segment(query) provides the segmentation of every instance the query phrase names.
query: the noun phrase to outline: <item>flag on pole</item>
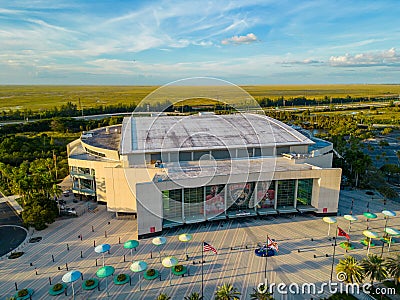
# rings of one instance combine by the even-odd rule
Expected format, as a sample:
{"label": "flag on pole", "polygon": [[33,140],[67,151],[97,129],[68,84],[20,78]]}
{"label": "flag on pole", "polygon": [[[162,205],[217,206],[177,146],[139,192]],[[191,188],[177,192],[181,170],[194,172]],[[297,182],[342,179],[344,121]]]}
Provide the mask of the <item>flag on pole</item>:
{"label": "flag on pole", "polygon": [[279,251],[278,243],[272,240],[268,237],[267,246],[269,248],[271,248],[277,251]]}
{"label": "flag on pole", "polygon": [[338,236],[342,236],[346,237],[347,240],[351,240],[350,239],[349,233],[348,235],[344,230],[339,227],[338,228]]}
{"label": "flag on pole", "polygon": [[203,244],[203,251],[211,251],[215,253],[216,254],[217,254],[217,250],[211,245],[205,242]]}

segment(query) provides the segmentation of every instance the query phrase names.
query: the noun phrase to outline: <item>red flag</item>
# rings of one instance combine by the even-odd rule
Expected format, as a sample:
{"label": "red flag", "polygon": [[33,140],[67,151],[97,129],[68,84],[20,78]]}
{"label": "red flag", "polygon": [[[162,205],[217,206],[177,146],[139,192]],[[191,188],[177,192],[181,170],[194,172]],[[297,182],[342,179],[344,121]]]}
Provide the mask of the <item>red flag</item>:
{"label": "red flag", "polygon": [[203,251],[212,251],[216,254],[217,254],[217,250],[211,245],[205,242],[204,241],[203,247]]}
{"label": "red flag", "polygon": [[346,237],[347,240],[350,240],[350,236],[342,229],[339,227],[338,228],[338,236],[342,236]]}
{"label": "red flag", "polygon": [[276,250],[277,251],[279,251],[278,243],[272,240],[268,237],[267,245],[268,247]]}

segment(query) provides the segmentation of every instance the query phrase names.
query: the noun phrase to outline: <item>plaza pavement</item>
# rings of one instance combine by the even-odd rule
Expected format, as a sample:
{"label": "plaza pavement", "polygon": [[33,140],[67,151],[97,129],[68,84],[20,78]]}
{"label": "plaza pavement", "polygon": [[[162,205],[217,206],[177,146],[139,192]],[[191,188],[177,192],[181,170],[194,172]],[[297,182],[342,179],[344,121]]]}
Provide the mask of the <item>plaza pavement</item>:
{"label": "plaza pavement", "polygon": [[[312,216],[281,217],[261,219],[253,218],[204,223],[191,225],[169,230],[163,234],[168,240],[161,252],[162,257],[173,255],[177,257],[181,263],[189,267],[189,276],[179,277],[173,275],[171,287],[169,279],[169,271],[160,264],[157,251],[150,259],[151,252],[156,250],[150,239],[140,240],[140,245],[131,259],[129,250],[123,248],[123,243],[135,236],[136,220],[118,220],[101,205],[93,212],[87,212],[77,218],[63,219],[52,224],[46,229],[32,235],[44,237],[39,243],[24,245],[21,251],[26,253],[16,260],[0,259],[0,299],[5,299],[15,292],[15,281],[19,288],[33,288],[35,292],[31,299],[72,299],[70,284],[68,290],[68,296],[62,295],[54,297],[48,295],[50,277],[52,284],[58,283],[66,272],[66,262],[69,270],[78,269],[83,273],[84,280],[95,276],[96,271],[102,264],[101,255],[94,252],[93,241],[98,245],[102,243],[112,244],[110,254],[106,254],[106,265],[115,266],[115,274],[125,273],[132,276],[132,285],[126,284],[121,286],[113,285],[111,276],[108,280],[109,299],[155,299],[160,292],[165,292],[174,300],[181,300],[192,292],[201,292],[201,286],[201,244],[203,240],[214,246],[218,252],[218,256],[211,252],[205,252],[204,277],[204,290],[205,300],[212,299],[217,287],[225,283],[232,283],[242,294],[241,299],[250,299],[249,295],[254,287],[264,280],[264,266],[265,258],[255,257],[254,252],[256,244],[265,242],[267,235],[279,243],[279,252],[277,256],[268,258],[267,276],[270,282],[301,283],[307,282],[316,283],[327,282],[330,278],[332,258],[332,240],[328,240],[327,233],[328,225],[319,218]],[[359,214],[359,221],[353,224],[350,235],[357,248],[350,253],[358,258],[366,256],[366,249],[358,242],[363,238],[362,231],[366,229],[365,218],[361,215],[366,209],[366,203],[371,200],[370,211],[378,213],[378,218],[370,223],[370,229],[382,233],[384,224],[382,209],[391,209],[400,213],[400,204],[388,200],[385,207],[382,198],[376,195],[373,199],[362,191],[342,191],[339,210],[341,215],[349,213],[351,200],[354,199],[353,214]],[[142,291],[139,291],[138,276],[129,270],[130,260],[144,260],[153,268],[161,271],[161,280],[146,281],[142,278]],[[104,279],[100,279],[101,291],[84,291],[81,287],[82,281],[78,280],[75,284],[76,299],[107,299]],[[328,291],[322,295],[282,295],[274,294],[275,299],[316,299],[328,296]],[[178,240],[178,235],[186,232],[193,233],[193,240],[187,243],[190,260],[185,262],[184,251],[185,245]],[[389,226],[400,229],[400,218],[396,217],[389,220]],[[347,221],[338,215],[338,225],[347,232],[348,226]],[[339,259],[344,257],[345,251],[337,246],[335,266]],[[377,246],[371,249],[371,253],[381,253],[381,242]],[[395,244],[391,246],[391,253],[400,251],[399,245]],[[335,235],[335,226],[332,226],[331,237]],[[346,239],[339,236],[338,242]],[[98,267],[94,266],[98,257]],[[83,240],[77,237],[82,234]],[[52,262],[51,254],[56,261]],[[335,272],[333,277],[336,282]]]}

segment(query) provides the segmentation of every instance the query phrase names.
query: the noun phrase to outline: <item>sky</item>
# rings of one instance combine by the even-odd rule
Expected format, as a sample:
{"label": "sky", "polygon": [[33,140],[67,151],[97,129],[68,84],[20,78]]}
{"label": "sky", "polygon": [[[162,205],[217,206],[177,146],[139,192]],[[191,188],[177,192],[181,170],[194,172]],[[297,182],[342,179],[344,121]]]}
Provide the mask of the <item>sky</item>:
{"label": "sky", "polygon": [[240,85],[265,84],[324,84],[347,83],[400,83],[400,2],[396,0],[389,1],[349,0],[287,1],[283,0],[191,1],[148,1],[88,0],[14,1],[0,0],[0,84],[68,84],[91,85],[163,85],[175,80],[191,77],[207,76],[222,79]]}

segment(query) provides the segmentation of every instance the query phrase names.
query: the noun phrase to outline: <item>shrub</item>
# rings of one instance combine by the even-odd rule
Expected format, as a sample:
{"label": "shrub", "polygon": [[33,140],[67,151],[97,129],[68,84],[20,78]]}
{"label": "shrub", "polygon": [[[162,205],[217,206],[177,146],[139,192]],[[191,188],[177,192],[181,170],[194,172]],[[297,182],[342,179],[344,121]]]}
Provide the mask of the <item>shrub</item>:
{"label": "shrub", "polygon": [[146,275],[150,277],[155,275],[155,270],[154,269],[150,269],[146,271]]}
{"label": "shrub", "polygon": [[127,279],[125,278],[127,278],[125,274],[120,274],[117,276],[117,280],[122,282],[123,281]]}
{"label": "shrub", "polygon": [[17,297],[24,297],[28,295],[28,291],[27,289],[23,289],[19,291],[18,291],[17,295],[19,296]]}
{"label": "shrub", "polygon": [[13,252],[15,253],[11,253],[8,257],[9,259],[13,259],[18,258],[24,254],[24,252]]}
{"label": "shrub", "polygon": [[182,272],[183,270],[183,266],[181,265],[177,265],[174,267],[174,271],[177,272]]}
{"label": "shrub", "polygon": [[85,285],[88,287],[94,285],[95,283],[95,281],[91,279],[85,281]]}
{"label": "shrub", "polygon": [[58,283],[54,285],[52,289],[54,291],[60,291],[63,287],[64,286],[60,283]]}

